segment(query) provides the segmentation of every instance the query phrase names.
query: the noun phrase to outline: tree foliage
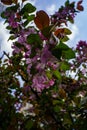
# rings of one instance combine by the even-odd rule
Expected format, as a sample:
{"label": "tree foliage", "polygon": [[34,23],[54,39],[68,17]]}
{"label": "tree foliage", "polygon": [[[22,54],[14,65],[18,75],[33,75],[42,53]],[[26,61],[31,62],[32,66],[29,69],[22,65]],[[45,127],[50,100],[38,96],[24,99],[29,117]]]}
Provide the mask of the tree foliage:
{"label": "tree foliage", "polygon": [[[10,6],[5,8],[7,9],[1,14],[1,18],[5,19],[5,23],[7,23],[7,29],[9,30],[10,36],[7,40],[12,40],[12,47],[13,51],[11,56],[5,52],[3,52],[3,56],[0,59],[0,94],[0,130],[34,130],[83,130],[87,130],[87,124],[86,122],[87,118],[87,53],[86,55],[87,49],[87,42],[82,40],[78,42],[77,47],[73,49],[69,47],[66,43],[69,39],[69,35],[73,32],[68,28],[68,23],[74,24],[74,19],[77,13],[84,10],[82,4],[82,0],[78,1],[77,3],[66,0],[65,5],[60,7],[59,10],[50,16],[42,10],[35,12],[37,8],[30,3],[25,4],[26,0],[22,0],[20,5],[17,0],[1,0],[2,4],[3,3]],[[75,75],[74,79],[71,74],[73,72]],[[21,77],[21,81],[19,81],[19,77]],[[4,55],[7,58],[3,58]],[[23,81],[22,86],[20,85]]]}

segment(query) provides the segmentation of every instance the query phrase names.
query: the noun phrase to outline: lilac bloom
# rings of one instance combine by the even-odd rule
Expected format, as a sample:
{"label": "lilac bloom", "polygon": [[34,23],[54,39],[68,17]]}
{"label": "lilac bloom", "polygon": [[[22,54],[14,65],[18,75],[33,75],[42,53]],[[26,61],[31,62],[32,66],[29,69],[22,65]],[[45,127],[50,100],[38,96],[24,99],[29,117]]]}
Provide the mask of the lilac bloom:
{"label": "lilac bloom", "polygon": [[31,54],[31,50],[30,50],[26,52],[25,51],[25,56],[23,57],[28,58],[29,58],[30,54]]}
{"label": "lilac bloom", "polygon": [[78,45],[77,43],[77,48],[76,49],[80,51],[83,49],[81,48],[87,48],[87,44],[86,41],[81,41],[83,40],[79,41]]}
{"label": "lilac bloom", "polygon": [[74,7],[72,5],[71,7],[71,4],[72,4],[74,5],[74,3],[71,3],[70,4],[70,5],[66,6],[64,6],[66,7],[62,6],[57,13],[56,11],[55,13],[52,17],[52,22],[53,24],[58,23],[58,25],[62,25],[60,24],[65,23],[67,26],[67,22],[71,17],[71,20],[73,20],[76,14],[76,11]]}
{"label": "lilac bloom", "polygon": [[52,58],[51,60],[47,62],[47,66],[53,68],[51,69],[56,70],[58,68],[59,64],[57,63],[57,59],[56,61],[54,57],[54,59]]}
{"label": "lilac bloom", "polygon": [[22,44],[26,42],[26,40],[24,36],[20,36],[18,39],[18,41],[21,45]]}
{"label": "lilac bloom", "polygon": [[12,46],[13,52],[13,54],[19,54],[22,50],[16,46],[14,45]]}
{"label": "lilac bloom", "polygon": [[41,74],[36,74],[33,78],[33,82],[32,87],[38,91],[39,92],[41,92],[45,89],[49,88],[49,87],[54,85],[54,81],[53,80],[49,80],[47,76],[43,73],[40,75]]}
{"label": "lilac bloom", "polygon": [[32,59],[28,58],[26,60],[27,68],[27,72],[29,76],[31,76],[30,72],[32,65]]}
{"label": "lilac bloom", "polygon": [[47,63],[47,62],[52,56],[51,52],[48,50],[48,46],[46,44],[42,51],[41,58],[41,63]]}
{"label": "lilac bloom", "polygon": [[36,66],[36,68],[40,73],[44,71],[45,67],[45,64],[42,63],[38,63]]}
{"label": "lilac bloom", "polygon": [[9,24],[11,27],[16,28],[19,26],[18,22],[15,21],[15,15],[13,14],[12,13],[8,19]]}

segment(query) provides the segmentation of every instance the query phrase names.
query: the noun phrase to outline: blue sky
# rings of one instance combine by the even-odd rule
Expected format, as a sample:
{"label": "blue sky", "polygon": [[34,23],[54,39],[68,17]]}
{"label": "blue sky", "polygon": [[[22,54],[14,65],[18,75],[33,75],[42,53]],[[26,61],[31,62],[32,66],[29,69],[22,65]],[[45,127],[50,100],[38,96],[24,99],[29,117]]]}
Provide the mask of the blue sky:
{"label": "blue sky", "polygon": [[[84,11],[78,14],[75,19],[75,24],[71,25],[69,25],[69,27],[72,31],[72,35],[70,37],[70,41],[68,42],[69,46],[73,47],[77,46],[76,45],[79,40],[86,40],[87,42],[87,29],[86,25],[87,23],[87,1],[85,0],[83,0]],[[55,13],[53,12],[57,11],[60,6],[64,4],[65,0],[27,0],[36,6],[37,10],[45,10],[49,15]],[[0,18],[0,53],[4,50],[8,52],[10,51],[11,53],[11,47],[10,49],[11,43],[12,42],[7,43],[7,38],[8,40],[9,35],[7,30],[5,30],[5,25],[3,25],[3,22]],[[71,2],[74,0],[70,0]],[[79,0],[75,0],[76,2]],[[1,10],[1,6],[0,8]]]}

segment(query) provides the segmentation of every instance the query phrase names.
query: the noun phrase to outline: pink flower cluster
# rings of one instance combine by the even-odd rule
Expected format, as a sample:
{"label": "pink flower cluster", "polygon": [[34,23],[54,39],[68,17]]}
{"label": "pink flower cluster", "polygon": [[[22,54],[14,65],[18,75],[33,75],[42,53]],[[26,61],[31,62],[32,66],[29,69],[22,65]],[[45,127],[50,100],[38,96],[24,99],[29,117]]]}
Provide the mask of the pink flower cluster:
{"label": "pink flower cluster", "polygon": [[52,15],[52,23],[54,24],[58,23],[56,24],[61,25],[63,22],[66,26],[68,21],[73,22],[74,20],[74,18],[76,14],[75,3],[73,2],[71,3],[66,4],[68,5],[62,6],[57,12],[56,11],[54,15]]}
{"label": "pink flower cluster", "polygon": [[[10,28],[11,26],[11,32],[14,37],[16,41],[13,43],[12,47],[13,51],[13,55],[16,56],[20,55],[20,61],[18,61],[19,65],[22,60],[23,60],[22,64],[23,64],[25,68],[24,70],[27,71],[28,80],[29,84],[32,88],[38,92],[42,92],[44,89],[48,89],[49,88],[55,84],[56,78],[53,73],[54,71],[59,69],[59,62],[57,58],[52,54],[52,49],[55,48],[58,43],[57,42],[55,37],[53,33],[50,36],[50,38],[46,38],[40,29],[39,31],[33,26],[34,27],[30,26],[25,27],[24,24],[24,22],[22,18],[22,14],[20,13],[20,9],[15,10],[17,11],[9,11],[5,12],[6,18],[7,16],[7,21],[9,25]],[[67,3],[69,4],[64,6],[66,7],[61,7],[58,12],[51,16],[52,20],[51,18],[50,24],[55,25],[55,23],[58,23],[58,26],[61,26],[62,22],[63,23],[67,24],[67,21],[72,20],[73,20],[76,11],[75,10],[74,6],[75,6],[73,2],[71,3]],[[34,37],[32,38],[34,35],[36,39],[34,41]],[[17,16],[17,14],[20,14],[20,17]],[[57,79],[58,81],[58,78]]]}
{"label": "pink flower cluster", "polygon": [[18,20],[16,16],[16,14],[13,10],[13,12],[9,11],[7,11],[5,12],[5,16],[6,16],[10,27],[14,28],[14,29],[19,27],[19,26],[20,22],[19,24]]}
{"label": "pink flower cluster", "polygon": [[[21,62],[23,58],[24,63],[23,63],[26,68],[27,73],[28,77],[27,79],[29,80],[30,84],[30,85],[34,90],[38,92],[42,92],[44,89],[48,89],[49,88],[55,84],[55,78],[51,72],[57,69],[58,69],[59,63],[58,64],[58,59],[51,53],[51,49],[57,44],[55,39],[53,35],[48,39],[41,33],[43,32],[37,31],[34,27],[30,27],[24,28],[23,23],[19,21],[19,23],[14,12],[8,13],[10,12],[6,12],[5,16],[6,15],[7,16],[9,25],[13,30],[14,28],[13,36],[14,34],[15,41],[12,46],[14,56],[22,54],[21,55]],[[41,39],[42,43],[35,41],[33,43],[29,43],[28,38],[28,37],[33,34],[33,35],[36,34]],[[48,72],[50,76],[48,76],[47,72]],[[19,63],[20,65],[20,61],[18,61]]]}
{"label": "pink flower cluster", "polygon": [[77,49],[76,47],[77,53],[77,61],[79,64],[83,63],[87,63],[87,42],[85,41],[79,41],[78,45],[77,43]]}
{"label": "pink flower cluster", "polygon": [[[51,45],[47,44],[44,45],[42,45],[42,49],[37,48],[36,47],[34,51],[33,53],[33,51],[33,45],[31,45],[31,53],[26,56],[25,57],[26,62],[27,66],[27,72],[29,76],[30,80],[32,80],[32,88],[33,88],[39,92],[41,92],[41,91],[50,87],[54,85],[55,81],[54,77],[52,75],[50,79],[46,74],[46,71],[52,72],[50,71],[55,70],[58,68],[58,62],[57,58],[53,56],[49,48],[50,48],[49,46]],[[34,53],[35,53],[35,54],[32,58],[31,56],[33,55],[31,54]]]}
{"label": "pink flower cluster", "polygon": [[34,74],[32,87],[38,91],[39,92],[40,92],[45,89],[49,88],[49,87],[54,85],[54,79],[49,79],[44,72],[40,74],[41,73],[39,73],[35,75]]}
{"label": "pink flower cluster", "polygon": [[72,62],[71,66],[71,70],[75,72],[76,74],[75,75],[79,80],[80,85],[87,84],[87,42],[86,41],[82,41],[82,40],[78,42],[76,49],[76,57],[74,61]]}

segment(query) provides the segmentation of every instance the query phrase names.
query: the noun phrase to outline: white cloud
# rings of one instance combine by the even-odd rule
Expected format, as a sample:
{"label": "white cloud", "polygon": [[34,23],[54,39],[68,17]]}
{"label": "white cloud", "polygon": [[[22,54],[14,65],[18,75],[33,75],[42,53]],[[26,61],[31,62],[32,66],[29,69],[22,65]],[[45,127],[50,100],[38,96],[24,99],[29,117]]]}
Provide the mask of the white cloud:
{"label": "white cloud", "polygon": [[51,5],[46,8],[46,10],[48,13],[49,14],[53,14],[54,13],[56,9],[56,5],[54,4]]}
{"label": "white cloud", "polygon": [[4,11],[5,7],[5,5],[3,5],[0,1],[0,14]]}
{"label": "white cloud", "polygon": [[77,26],[75,24],[73,25],[69,25],[70,30],[71,28],[72,34],[68,37],[72,40],[79,34],[79,30]]}
{"label": "white cloud", "polygon": [[34,5],[35,5],[37,0],[29,0],[30,3]]}
{"label": "white cloud", "polygon": [[[37,0],[26,0],[25,3],[30,3],[34,5],[35,5]],[[18,1],[21,2],[21,0]]]}
{"label": "white cloud", "polygon": [[0,52],[4,51],[9,52],[11,52],[11,41],[7,42],[7,41],[9,37],[8,31],[6,29],[6,25],[2,22],[4,21],[0,21]]}
{"label": "white cloud", "polygon": [[73,32],[71,33],[73,34],[69,35],[69,39],[71,40],[68,41],[68,45],[72,47],[75,47],[77,43],[79,35],[79,29],[76,24],[69,24],[69,29]]}

